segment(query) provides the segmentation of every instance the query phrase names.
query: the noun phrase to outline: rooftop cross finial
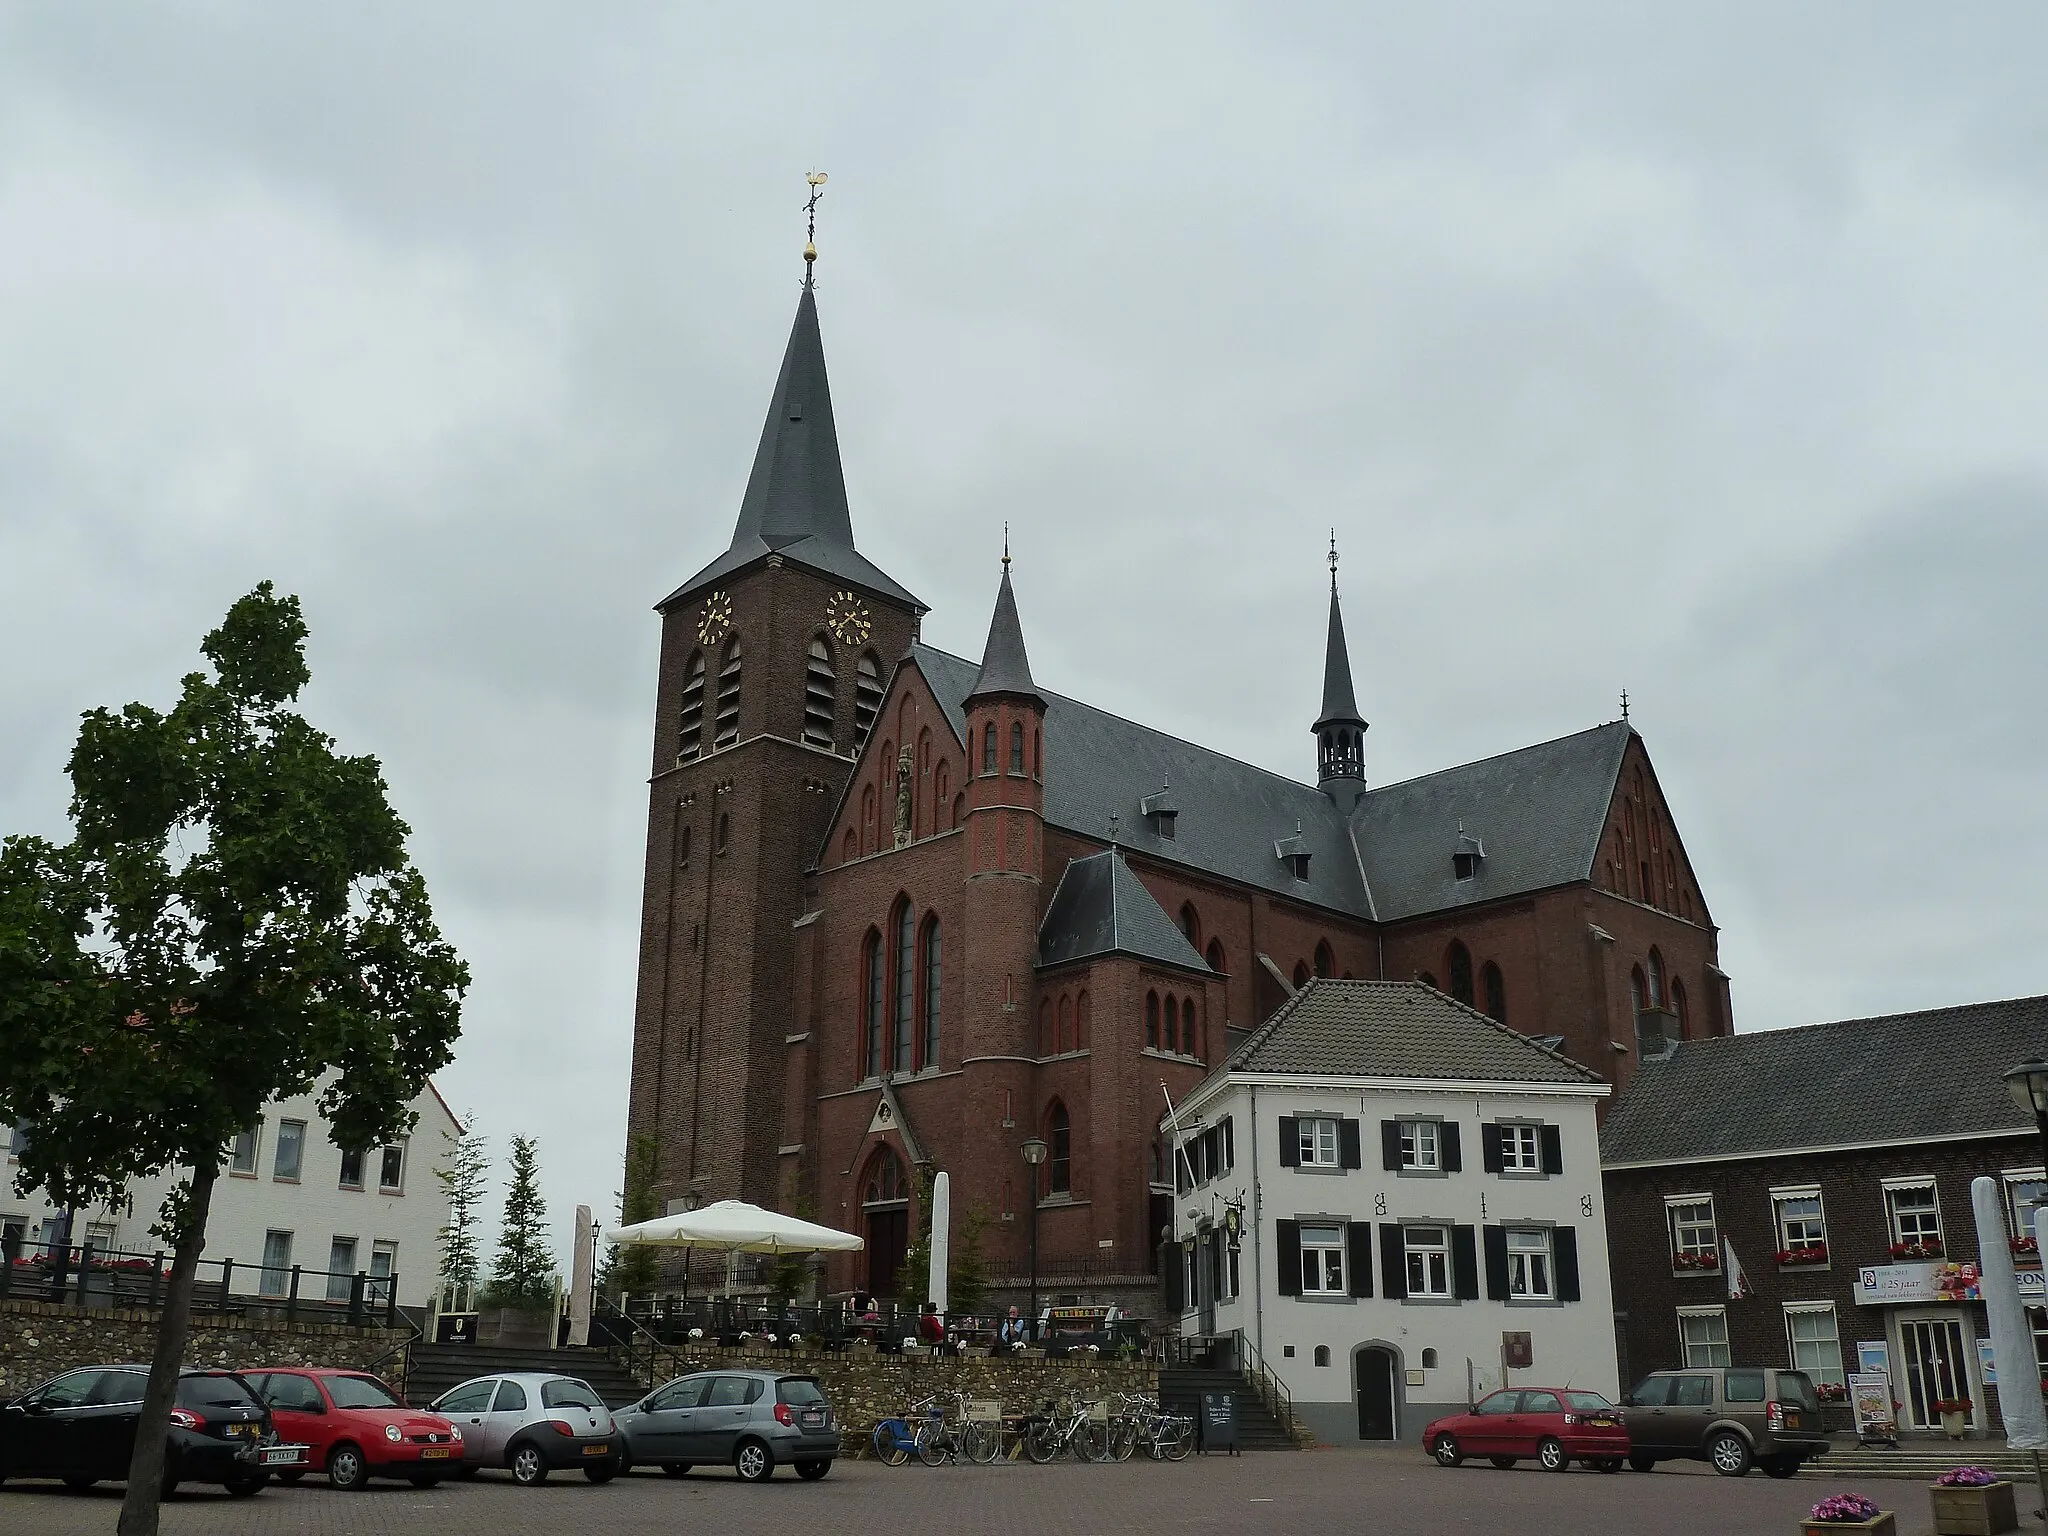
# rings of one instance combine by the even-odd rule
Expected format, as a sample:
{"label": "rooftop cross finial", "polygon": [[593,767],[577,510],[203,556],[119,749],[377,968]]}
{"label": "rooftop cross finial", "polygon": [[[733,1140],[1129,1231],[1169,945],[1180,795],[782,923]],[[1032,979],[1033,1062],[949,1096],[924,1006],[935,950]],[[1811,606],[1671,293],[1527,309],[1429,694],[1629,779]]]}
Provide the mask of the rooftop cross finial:
{"label": "rooftop cross finial", "polygon": [[1108,822],[1109,838],[1112,847],[1118,846],[1119,841],[1120,819],[1119,812],[1112,810],[1109,814]]}
{"label": "rooftop cross finial", "polygon": [[1333,591],[1336,585],[1336,575],[1339,559],[1335,538],[1334,527],[1330,531],[1330,547],[1327,559],[1331,575],[1331,580]]}
{"label": "rooftop cross finial", "polygon": [[815,243],[815,211],[823,189],[829,178],[826,172],[813,170],[807,174],[806,180],[811,189],[806,205],[807,219],[807,242],[804,253],[806,267],[804,284],[807,289],[813,285],[814,265],[817,258]]}
{"label": "rooftop cross finial", "polygon": [[1624,722],[1628,721],[1630,717],[1630,709],[1627,689],[1623,688],[1620,696],[1621,710],[1621,717]]}
{"label": "rooftop cross finial", "polygon": [[1002,562],[1006,575],[1011,563],[1011,557],[1009,547],[1009,526],[1006,520],[1004,527],[1004,536]]}

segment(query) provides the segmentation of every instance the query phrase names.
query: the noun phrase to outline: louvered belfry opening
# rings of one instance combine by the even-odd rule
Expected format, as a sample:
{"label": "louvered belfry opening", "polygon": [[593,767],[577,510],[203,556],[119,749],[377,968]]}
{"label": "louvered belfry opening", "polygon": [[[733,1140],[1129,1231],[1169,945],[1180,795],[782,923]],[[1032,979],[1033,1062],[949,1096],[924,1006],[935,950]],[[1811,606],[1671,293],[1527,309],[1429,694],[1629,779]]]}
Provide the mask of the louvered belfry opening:
{"label": "louvered belfry opening", "polygon": [[727,641],[718,678],[713,750],[729,747],[737,743],[739,735],[742,664],[740,641],[736,635]]}
{"label": "louvered belfry opening", "polygon": [[701,753],[706,663],[700,651],[690,658],[683,689],[680,719],[679,757],[683,759],[695,758]]}
{"label": "louvered belfry opening", "polygon": [[833,747],[836,722],[836,676],[829,642],[820,634],[810,643],[806,671],[802,740],[807,744],[829,748]]}
{"label": "louvered belfry opening", "polygon": [[880,664],[875,654],[871,651],[861,654],[857,668],[855,702],[855,748],[864,744],[881,706],[883,694]]}

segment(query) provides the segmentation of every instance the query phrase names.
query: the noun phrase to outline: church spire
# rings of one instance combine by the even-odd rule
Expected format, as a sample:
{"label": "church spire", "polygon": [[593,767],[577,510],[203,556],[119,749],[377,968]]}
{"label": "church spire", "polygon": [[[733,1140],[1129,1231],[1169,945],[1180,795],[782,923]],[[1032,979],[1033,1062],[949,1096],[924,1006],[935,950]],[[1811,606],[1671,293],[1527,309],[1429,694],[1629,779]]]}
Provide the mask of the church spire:
{"label": "church spire", "polygon": [[808,281],[803,288],[734,532],[734,548],[756,538],[774,549],[809,537],[852,550],[853,537],[814,292]]}
{"label": "church spire", "polygon": [[1362,790],[1364,782],[1363,742],[1367,726],[1356,704],[1336,578],[1338,558],[1333,531],[1328,559],[1331,581],[1322,711],[1314,726],[1318,747],[1318,784],[1326,789],[1339,784]]}
{"label": "church spire", "polygon": [[1045,703],[1032,678],[1011,581],[1006,530],[1003,572],[978,678],[968,700],[1003,694],[1034,700],[1043,708]]}

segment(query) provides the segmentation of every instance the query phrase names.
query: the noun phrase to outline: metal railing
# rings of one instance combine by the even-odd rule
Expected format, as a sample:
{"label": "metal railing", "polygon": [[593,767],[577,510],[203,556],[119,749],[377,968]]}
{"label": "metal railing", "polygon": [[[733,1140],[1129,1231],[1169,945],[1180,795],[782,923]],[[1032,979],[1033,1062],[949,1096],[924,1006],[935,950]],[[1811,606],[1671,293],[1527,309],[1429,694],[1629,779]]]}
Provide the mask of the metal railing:
{"label": "metal railing", "polygon": [[1240,1329],[1234,1331],[1237,1363],[1241,1375],[1275,1420],[1291,1438],[1297,1433],[1290,1393],[1278,1376],[1266,1366],[1250,1339]]}
{"label": "metal railing", "polygon": [[[195,1270],[191,1303],[194,1313],[278,1316],[287,1319],[366,1326],[397,1327],[400,1317],[397,1296],[400,1275],[314,1270],[299,1266],[270,1266],[229,1258],[201,1260]],[[83,1245],[38,1244],[26,1252],[20,1243],[0,1249],[0,1297],[93,1308],[159,1309],[167,1297],[172,1255],[162,1250],[146,1253]]]}
{"label": "metal railing", "polygon": [[[607,1297],[593,1310],[592,1340],[620,1348],[639,1349],[641,1338],[670,1350],[740,1347],[744,1343],[835,1352],[859,1343],[893,1354],[921,1337],[919,1308],[880,1298],[857,1310],[846,1302],[778,1305],[762,1298],[627,1297],[622,1304]],[[1118,1319],[1093,1329],[1079,1330],[1070,1321],[1056,1318],[1027,1342],[1044,1347],[1051,1357],[1092,1343],[1101,1355],[1142,1352],[1147,1346],[1146,1323],[1136,1319]],[[1000,1312],[967,1313],[956,1311],[939,1315],[947,1345],[995,1346],[1006,1319]]]}

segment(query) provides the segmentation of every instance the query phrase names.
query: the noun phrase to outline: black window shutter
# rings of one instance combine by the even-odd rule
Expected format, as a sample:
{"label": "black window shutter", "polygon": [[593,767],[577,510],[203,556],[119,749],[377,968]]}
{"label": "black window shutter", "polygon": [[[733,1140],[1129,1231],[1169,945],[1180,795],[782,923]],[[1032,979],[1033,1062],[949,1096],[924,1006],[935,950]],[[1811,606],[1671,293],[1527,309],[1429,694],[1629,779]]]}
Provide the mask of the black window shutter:
{"label": "black window shutter", "polygon": [[1468,1225],[1457,1225],[1452,1228],[1453,1293],[1458,1300],[1477,1300],[1480,1295],[1476,1242],[1474,1228]]}
{"label": "black window shutter", "polygon": [[1167,1310],[1170,1315],[1176,1316],[1185,1309],[1184,1292],[1185,1266],[1181,1246],[1176,1242],[1168,1240],[1162,1243],[1161,1261],[1165,1282]]}
{"label": "black window shutter", "polygon": [[1280,1165],[1284,1167],[1297,1167],[1299,1163],[1299,1142],[1298,1123],[1296,1117],[1279,1117]]}
{"label": "black window shutter", "polygon": [[1560,1127],[1546,1124],[1539,1128],[1540,1150],[1542,1171],[1546,1174],[1559,1174],[1563,1172],[1563,1166]]}
{"label": "black window shutter", "polygon": [[1581,1300],[1581,1293],[1576,1232],[1574,1227],[1562,1226],[1553,1230],[1553,1249],[1558,1299],[1563,1302],[1576,1302]]}
{"label": "black window shutter", "polygon": [[1297,1296],[1301,1294],[1301,1252],[1298,1221],[1280,1219],[1276,1224],[1278,1263],[1278,1286],[1280,1295]]}
{"label": "black window shutter", "polygon": [[1338,1122],[1339,1135],[1340,1167],[1344,1169],[1362,1169],[1361,1139],[1359,1121],[1345,1117]]}
{"label": "black window shutter", "polygon": [[1394,1120],[1382,1121],[1383,1168],[1390,1171],[1397,1171],[1402,1167],[1401,1146],[1399,1122]]}
{"label": "black window shutter", "polygon": [[1403,1299],[1407,1296],[1405,1268],[1405,1252],[1401,1225],[1387,1223],[1380,1225],[1381,1267],[1384,1296],[1388,1299]]}
{"label": "black window shutter", "polygon": [[1373,1293],[1371,1270],[1371,1227],[1366,1222],[1351,1222],[1347,1229],[1347,1252],[1349,1292],[1353,1297],[1370,1297]]}
{"label": "black window shutter", "polygon": [[1221,1142],[1223,1154],[1223,1167],[1226,1171],[1234,1168],[1234,1135],[1231,1117],[1226,1116],[1221,1123]]}
{"label": "black window shutter", "polygon": [[1505,1228],[1495,1225],[1486,1225],[1483,1229],[1483,1239],[1487,1298],[1495,1300],[1507,1300],[1509,1291],[1509,1268]]}
{"label": "black window shutter", "polygon": [[1444,1121],[1440,1127],[1440,1152],[1443,1171],[1462,1172],[1462,1159],[1460,1125],[1454,1121]]}
{"label": "black window shutter", "polygon": [[1481,1122],[1482,1142],[1482,1163],[1484,1172],[1498,1174],[1503,1170],[1500,1126],[1492,1122]]}

